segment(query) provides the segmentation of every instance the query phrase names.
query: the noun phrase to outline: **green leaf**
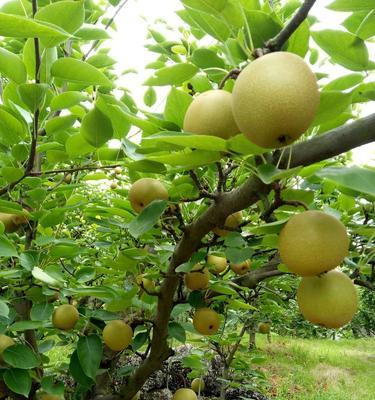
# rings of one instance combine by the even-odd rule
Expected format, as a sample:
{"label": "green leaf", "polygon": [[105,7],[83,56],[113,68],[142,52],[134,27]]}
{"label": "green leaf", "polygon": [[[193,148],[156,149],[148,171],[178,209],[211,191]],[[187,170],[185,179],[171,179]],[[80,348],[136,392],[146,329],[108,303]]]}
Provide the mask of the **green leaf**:
{"label": "green leaf", "polygon": [[30,18],[2,13],[0,11],[0,36],[19,38],[32,38],[36,37],[47,41],[47,47],[55,41],[62,41],[68,38],[69,34],[57,26],[42,22],[38,22]]}
{"label": "green leaf", "polygon": [[64,395],[65,387],[63,382],[59,381],[60,382],[55,382],[55,376],[51,375],[53,376],[45,376],[42,378],[41,385],[42,390],[48,393],[49,394],[57,395],[58,396],[62,396]]}
{"label": "green leaf", "polygon": [[8,239],[4,236],[0,236],[0,257],[14,257],[18,256],[18,253],[13,243]]}
{"label": "green leaf", "polygon": [[79,132],[78,134],[73,135],[68,137],[67,141],[65,143],[65,149],[69,156],[74,157],[75,157],[87,154],[95,150],[95,147],[91,146],[82,136]]}
{"label": "green leaf", "polygon": [[132,341],[132,342],[131,346],[133,351],[137,351],[139,349],[146,343],[149,338],[149,336],[147,332],[141,332],[137,334]]}
{"label": "green leaf", "polygon": [[3,317],[7,318],[9,314],[9,308],[5,301],[2,301],[1,299],[0,304],[0,317]]}
{"label": "green leaf", "polygon": [[327,6],[327,8],[336,11],[350,12],[351,11],[370,11],[374,9],[374,4],[373,0],[336,0]]}
{"label": "green leaf", "polygon": [[9,79],[10,79],[19,84],[25,82],[27,78],[26,68],[25,65],[19,56],[3,48],[0,48],[0,74],[2,74]]}
{"label": "green leaf", "polygon": [[330,90],[339,91],[348,89],[359,84],[364,80],[364,76],[362,74],[358,73],[352,73],[345,75],[335,79],[324,86],[323,90],[325,91]]}
{"label": "green leaf", "polygon": [[[10,145],[18,143],[23,139],[26,133],[26,129],[22,122],[12,114],[5,109],[5,108],[0,106],[0,142],[6,145]],[[8,132],[12,132],[11,136]]]}
{"label": "green leaf", "polygon": [[191,58],[191,61],[200,68],[204,69],[209,68],[213,68],[213,67],[225,69],[225,62],[213,51],[209,49],[201,48],[194,51]]}
{"label": "green leaf", "polygon": [[302,168],[301,166],[286,170],[281,170],[271,164],[262,164],[257,168],[259,177],[264,183],[269,184],[276,180],[283,179],[287,178],[291,176],[295,176]]}
{"label": "green leaf", "polygon": [[41,21],[48,22],[60,27],[67,32],[71,34],[75,32],[80,28],[84,21],[85,17],[85,10],[83,1],[59,1],[45,6],[39,9],[35,15],[35,19]]}
{"label": "green leaf", "polygon": [[342,31],[331,30],[327,29],[322,31],[314,32],[312,34],[314,40],[332,59],[335,63],[339,64],[348,69],[358,71],[366,70],[368,68],[369,60],[369,56],[367,48],[363,40],[351,33]]}
{"label": "green leaf", "polygon": [[46,132],[51,136],[54,132],[63,131],[73,126],[73,125],[77,119],[77,115],[65,115],[49,119],[46,124],[45,127]]}
{"label": "green leaf", "polygon": [[64,80],[69,82],[73,82],[89,86],[91,85],[106,86],[111,87],[114,85],[112,83],[103,73],[93,66],[83,61],[69,57],[65,57],[57,60],[53,63],[51,68],[51,72],[53,76]]}
{"label": "green leaf", "polygon": [[282,28],[280,24],[274,20],[271,16],[266,13],[262,11],[247,11],[246,14],[247,21],[251,35],[252,42],[255,48],[263,47],[265,42],[271,38],[277,35]]}
{"label": "green leaf", "polygon": [[288,40],[288,44],[287,51],[294,53],[304,58],[308,51],[309,47],[310,31],[309,24],[306,19],[297,29]]}
{"label": "green leaf", "polygon": [[23,168],[9,167],[3,167],[1,170],[1,174],[5,180],[9,183],[14,182],[18,180],[24,175],[24,171]]}
{"label": "green leaf", "polygon": [[197,135],[188,133],[163,131],[163,132],[158,134],[149,136],[144,139],[144,143],[149,144],[155,145],[159,142],[163,142],[177,145],[177,146],[193,148],[204,150],[217,151],[226,151],[226,140],[218,137],[207,135]]}
{"label": "green leaf", "polygon": [[20,369],[13,368],[5,371],[4,376],[3,374],[4,381],[7,386],[12,392],[23,395],[27,399],[31,389],[32,380],[28,372],[24,370]]}
{"label": "green leaf", "polygon": [[49,274],[38,267],[34,267],[32,271],[32,274],[34,278],[48,285],[55,287],[60,287],[62,286],[62,282],[58,280]]}
{"label": "green leaf", "polygon": [[86,61],[97,68],[104,68],[109,67],[115,64],[116,60],[106,54],[102,53],[100,53],[92,56],[87,59]]}
{"label": "green leaf", "polygon": [[10,326],[10,330],[16,332],[22,332],[28,330],[35,330],[44,327],[44,322],[40,321],[34,321],[26,320],[24,321],[18,321],[14,323]]}
{"label": "green leaf", "polygon": [[48,88],[49,90],[49,85],[45,84],[29,83],[31,84],[23,84],[19,85],[17,89],[21,99],[27,106],[31,113],[35,113],[36,110],[41,107],[45,100],[46,95]]}
{"label": "green leaf", "polygon": [[110,36],[106,30],[99,28],[94,25],[86,25],[81,28],[75,33],[75,37],[76,37],[83,40],[104,40],[110,38]]}
{"label": "green leaf", "polygon": [[189,168],[210,164],[220,160],[222,156],[220,152],[197,150],[189,151],[191,150],[184,150],[184,151],[161,155],[152,156],[148,156],[148,159],[154,161],[174,166],[179,166]]}
{"label": "green leaf", "polygon": [[[221,42],[225,42],[230,36],[231,32],[227,22],[223,20],[222,16],[218,18],[211,14],[213,13],[203,12],[203,11],[190,8],[186,9],[187,18],[191,21],[204,32]],[[180,11],[178,14],[183,17]]]}
{"label": "green leaf", "polygon": [[69,91],[60,94],[54,97],[50,103],[51,111],[55,111],[63,109],[72,107],[78,104],[83,101],[87,101],[88,97],[84,94],[80,92],[74,91]]}
{"label": "green leaf", "polygon": [[346,93],[339,91],[327,91],[321,91],[320,102],[318,112],[313,122],[312,121],[312,126],[320,125],[328,122],[335,118],[342,113],[348,108],[351,103],[352,97],[352,93]]}
{"label": "green leaf", "polygon": [[185,82],[191,78],[197,73],[198,69],[195,65],[188,63],[181,63],[169,67],[165,67],[155,71],[154,76],[146,80],[145,85],[155,86],[176,85],[180,85]]}
{"label": "green leaf", "polygon": [[72,354],[70,358],[69,371],[71,375],[77,383],[78,382],[82,387],[86,388],[90,388],[94,383],[94,380],[91,379],[87,376],[86,376],[83,370],[78,357],[77,350],[75,350]]}
{"label": "green leaf", "polygon": [[185,114],[189,106],[193,100],[192,96],[191,96],[184,92],[173,87],[169,93],[167,98],[165,107],[164,112],[165,119],[174,123],[179,127],[182,128]]}
{"label": "green leaf", "polygon": [[372,38],[375,34],[375,9],[372,10],[367,12],[368,11],[354,13],[343,22],[343,25],[351,32],[356,35],[360,38],[364,40]]}
{"label": "green leaf", "polygon": [[168,335],[178,340],[179,342],[184,343],[186,342],[186,333],[184,328],[179,323],[175,322],[169,322],[168,327]]}
{"label": "green leaf", "polygon": [[103,351],[103,347],[101,339],[96,335],[90,335],[88,336],[82,337],[78,340],[77,347],[77,353],[80,364],[85,375],[95,380],[96,374],[99,368],[102,356]]}
{"label": "green leaf", "polygon": [[328,167],[316,172],[316,175],[322,178],[324,178],[336,183],[346,188],[350,189],[366,194],[368,194],[375,197],[375,170],[354,166],[352,167]]}
{"label": "green leaf", "polygon": [[268,151],[268,150],[260,147],[254,144],[249,140],[242,134],[240,134],[230,138],[227,142],[227,147],[229,151],[232,151],[236,153],[248,155],[253,154],[253,155],[262,154]]}
{"label": "green leaf", "polygon": [[36,367],[40,365],[40,361],[30,347],[22,344],[16,344],[5,349],[2,356],[6,363],[16,368],[25,369],[31,369]]}
{"label": "green leaf", "polygon": [[109,140],[113,137],[113,129],[112,124],[110,119],[96,107],[95,107],[87,113],[83,119],[81,125],[80,133],[83,138],[91,145],[97,148],[102,146]]}
{"label": "green leaf", "polygon": [[143,210],[128,226],[129,232],[133,237],[138,238],[143,234],[151,229],[155,224],[166,208],[168,203],[162,200],[156,200],[151,203],[146,207]]}
{"label": "green leaf", "polygon": [[149,106],[147,107],[152,107],[155,103],[157,99],[156,91],[151,87],[149,87],[146,91],[143,98],[145,105]]}
{"label": "green leaf", "polygon": [[216,292],[221,294],[230,295],[237,295],[237,291],[231,287],[230,286],[229,282],[225,281],[221,281],[223,282],[215,282],[214,284],[210,285],[210,289],[212,292]]}
{"label": "green leaf", "polygon": [[230,300],[228,304],[229,308],[237,310],[237,309],[252,310],[256,310],[257,308],[243,301],[235,299],[231,300]]}
{"label": "green leaf", "polygon": [[31,320],[36,321],[38,321],[49,320],[53,312],[54,307],[53,304],[45,303],[33,303],[30,315]]}

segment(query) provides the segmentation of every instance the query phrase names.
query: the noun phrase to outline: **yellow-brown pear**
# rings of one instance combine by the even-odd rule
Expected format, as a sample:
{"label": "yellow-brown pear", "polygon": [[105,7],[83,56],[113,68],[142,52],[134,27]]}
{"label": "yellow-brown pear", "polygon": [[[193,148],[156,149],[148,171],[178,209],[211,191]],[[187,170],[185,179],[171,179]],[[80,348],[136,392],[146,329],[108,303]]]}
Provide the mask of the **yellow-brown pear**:
{"label": "yellow-brown pear", "polygon": [[127,348],[132,340],[133,332],[132,328],[122,320],[113,320],[108,323],[103,330],[103,341],[111,350],[116,351],[121,351]]}
{"label": "yellow-brown pear", "polygon": [[[233,228],[237,228],[241,224],[243,219],[241,210],[228,216],[225,221],[224,226],[226,227]],[[227,235],[233,231],[231,231],[227,230],[216,227],[212,230],[212,231],[219,236],[223,237]]]}
{"label": "yellow-brown pear", "polygon": [[75,306],[68,304],[63,304],[55,309],[52,318],[52,322],[54,327],[59,329],[66,330],[71,330],[75,326],[79,319],[79,315],[78,311]]}
{"label": "yellow-brown pear", "polygon": [[232,109],[232,94],[223,90],[209,90],[197,96],[189,106],[185,115],[183,126],[183,130],[190,133],[210,135],[227,139],[239,133],[240,133],[239,129],[234,119]]}
{"label": "yellow-brown pear", "polygon": [[280,233],[279,242],[279,251],[282,262],[287,266],[290,271],[302,276],[306,276],[317,275],[321,273],[332,269],[338,266],[348,254],[349,240],[345,226],[337,218],[320,211],[310,210],[295,215],[291,217]]}
{"label": "yellow-brown pear", "polygon": [[246,260],[238,264],[235,264],[231,263],[230,266],[233,272],[239,275],[243,275],[247,273],[249,271],[251,264],[250,260]]}
{"label": "yellow-brown pear", "polygon": [[208,255],[207,260],[207,265],[210,271],[214,274],[219,274],[225,271],[225,270],[227,266],[227,259],[224,257],[217,256],[213,255]]}
{"label": "yellow-brown pear", "polygon": [[220,322],[219,315],[213,310],[209,308],[202,308],[195,311],[193,318],[193,326],[200,334],[205,335],[211,335],[215,334],[218,330],[220,326]]}
{"label": "yellow-brown pear", "polygon": [[268,323],[263,322],[258,325],[258,332],[262,334],[266,334],[270,333],[270,329],[271,327],[269,323]]}
{"label": "yellow-brown pear", "polygon": [[315,75],[303,59],[297,55],[287,52],[274,52],[261,57],[250,63],[240,74],[235,83],[233,91],[233,113],[235,120],[241,131],[249,140],[259,146],[267,148],[278,148],[289,144],[296,140],[308,129],[315,117],[318,109],[320,96]]}
{"label": "yellow-brown pear", "polygon": [[357,292],[353,283],[347,275],[337,270],[332,270],[320,276],[306,277],[302,279],[297,291],[297,300],[299,308],[305,319],[306,319],[314,324],[323,326],[327,328],[338,328],[343,326],[350,322],[357,310],[358,304]]}
{"label": "yellow-brown pear", "polygon": [[169,195],[167,190],[163,184],[159,181],[155,179],[151,178],[143,178],[136,181],[130,188],[128,197],[132,207],[135,212],[139,213],[150,203],[155,200],[168,200]]}
{"label": "yellow-brown pear", "polygon": [[11,233],[15,232],[19,229],[21,225],[25,224],[28,222],[28,218],[26,216],[22,215],[4,213],[0,213],[0,220],[4,225],[4,231],[7,233]]}
{"label": "yellow-brown pear", "polygon": [[191,272],[186,273],[184,278],[185,282],[185,285],[191,290],[200,290],[205,289],[208,287],[210,275],[208,269],[204,267],[200,264],[198,263],[192,268]]}
{"label": "yellow-brown pear", "polygon": [[181,388],[183,389],[178,389],[173,396],[172,400],[197,400],[197,397],[195,393],[192,389],[186,388]]}

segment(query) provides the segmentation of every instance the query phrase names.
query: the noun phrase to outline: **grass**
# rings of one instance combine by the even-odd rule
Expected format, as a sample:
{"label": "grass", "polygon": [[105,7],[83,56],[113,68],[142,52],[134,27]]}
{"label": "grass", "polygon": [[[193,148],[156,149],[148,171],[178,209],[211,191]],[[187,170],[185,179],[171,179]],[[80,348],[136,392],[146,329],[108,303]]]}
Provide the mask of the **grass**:
{"label": "grass", "polygon": [[264,335],[257,335],[258,347],[266,358],[266,362],[259,367],[267,376],[269,382],[269,386],[265,394],[272,399],[285,400],[375,400],[375,339],[344,339],[336,341],[324,339],[297,339],[272,336],[272,343],[268,344]]}

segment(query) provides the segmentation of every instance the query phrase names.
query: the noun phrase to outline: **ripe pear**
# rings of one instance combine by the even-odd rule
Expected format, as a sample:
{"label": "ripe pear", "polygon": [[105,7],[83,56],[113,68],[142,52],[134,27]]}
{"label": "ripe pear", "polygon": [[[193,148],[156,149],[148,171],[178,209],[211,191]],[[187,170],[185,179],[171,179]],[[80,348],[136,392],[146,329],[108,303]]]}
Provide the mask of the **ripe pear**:
{"label": "ripe pear", "polygon": [[225,271],[225,270],[227,266],[227,259],[224,257],[217,256],[213,255],[208,255],[207,260],[207,264],[210,271],[215,274],[219,274]]}
{"label": "ripe pear", "polygon": [[332,269],[338,266],[348,254],[349,240],[345,226],[336,218],[321,211],[310,210],[295,215],[289,220],[280,233],[279,242],[279,249],[282,262],[287,266],[289,270],[301,276],[308,276],[317,275],[321,273]]}
{"label": "ripe pear", "polygon": [[270,329],[271,327],[269,323],[268,323],[263,322],[258,325],[258,332],[262,334],[268,334],[270,333]]}
{"label": "ripe pear", "polygon": [[16,344],[14,340],[10,337],[6,335],[2,334],[0,334],[0,362],[4,361],[2,355],[5,349]]}
{"label": "ripe pear", "polygon": [[134,211],[139,213],[149,204],[155,200],[168,200],[168,192],[164,185],[156,179],[150,178],[142,178],[135,182],[131,187],[129,191],[129,200]]}
{"label": "ripe pear", "polygon": [[191,290],[200,290],[205,289],[208,287],[210,275],[208,269],[203,267],[202,265],[198,263],[192,268],[191,272],[185,274],[184,281],[185,279],[185,285]]}
{"label": "ripe pear", "polygon": [[205,383],[203,379],[199,378],[194,378],[191,384],[191,386],[192,390],[197,393],[204,391],[205,387]]}
{"label": "ripe pear", "polygon": [[[231,228],[238,228],[238,226],[242,223],[243,219],[242,213],[243,212],[239,211],[228,216],[225,221],[224,226]],[[217,235],[222,237],[227,235],[232,232],[230,231],[216,227],[212,230],[216,235]]]}
{"label": "ripe pear", "polygon": [[241,132],[240,131],[234,119],[232,109],[232,94],[223,90],[210,90],[201,94],[193,100],[186,112],[183,125],[183,130],[192,133],[210,135],[227,139]]}
{"label": "ripe pear", "polygon": [[175,393],[172,398],[172,400],[197,400],[197,397],[195,393],[192,389],[186,388],[181,388],[183,389],[178,389]]}
{"label": "ripe pear", "polygon": [[302,279],[297,291],[297,300],[299,308],[305,319],[315,324],[323,326],[327,328],[338,328],[347,324],[352,318],[357,311],[358,303],[357,292],[353,283],[347,275],[337,270],[332,270],[320,276],[306,277]]}
{"label": "ripe pear", "polygon": [[220,322],[219,315],[213,310],[209,308],[202,308],[195,311],[193,318],[193,326],[200,334],[205,335],[210,335],[215,334],[218,330],[220,326]]}
{"label": "ripe pear", "polygon": [[5,232],[7,233],[11,233],[15,232],[19,229],[21,225],[25,224],[28,222],[28,218],[25,216],[21,215],[4,213],[0,213],[0,221],[4,224]]}
{"label": "ripe pear", "polygon": [[122,320],[113,320],[108,323],[103,330],[103,338],[104,342],[111,350],[116,351],[121,351],[127,348],[132,340],[133,332],[132,328]]}
{"label": "ripe pear", "polygon": [[230,266],[233,272],[239,275],[243,275],[247,273],[249,271],[251,264],[250,260],[246,260],[238,264],[235,264],[231,263]]}
{"label": "ripe pear", "polygon": [[70,330],[74,328],[79,319],[79,315],[78,311],[76,307],[70,304],[63,304],[55,309],[52,318],[52,322],[54,327],[62,330]]}
{"label": "ripe pear", "polygon": [[249,140],[259,146],[267,148],[277,148],[288,145],[297,139],[308,129],[315,117],[319,106],[320,95],[314,73],[302,58],[292,53],[284,52],[274,52],[261,57],[249,64],[240,74],[235,83],[233,91],[233,112],[235,120],[241,131]]}

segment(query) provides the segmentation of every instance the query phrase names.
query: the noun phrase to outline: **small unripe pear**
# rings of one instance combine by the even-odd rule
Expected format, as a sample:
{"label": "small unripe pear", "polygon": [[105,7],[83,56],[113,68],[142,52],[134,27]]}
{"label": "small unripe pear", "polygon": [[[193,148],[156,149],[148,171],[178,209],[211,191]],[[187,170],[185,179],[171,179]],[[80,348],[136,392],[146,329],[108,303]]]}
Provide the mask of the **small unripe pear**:
{"label": "small unripe pear", "polygon": [[194,378],[191,384],[191,386],[192,390],[197,393],[204,391],[205,387],[205,383],[203,379],[199,378]]}
{"label": "small unripe pear", "polygon": [[181,388],[183,389],[178,389],[173,396],[172,400],[197,400],[197,397],[194,391],[191,389],[185,388]]}
{"label": "small unripe pear", "polygon": [[207,260],[207,265],[210,271],[215,274],[219,274],[225,271],[225,270],[227,266],[227,259],[224,257],[217,256],[213,255],[208,255]]}
{"label": "small unripe pear", "polygon": [[113,191],[114,190],[118,188],[118,186],[117,182],[111,182],[110,187]]}
{"label": "small unripe pear", "polygon": [[250,260],[246,260],[238,264],[235,264],[231,263],[230,266],[233,272],[234,272],[239,275],[243,275],[247,273],[249,271],[251,264]]}
{"label": "small unripe pear", "polygon": [[14,340],[10,337],[6,335],[2,334],[0,334],[0,362],[4,361],[2,355],[5,349],[16,344]]}

